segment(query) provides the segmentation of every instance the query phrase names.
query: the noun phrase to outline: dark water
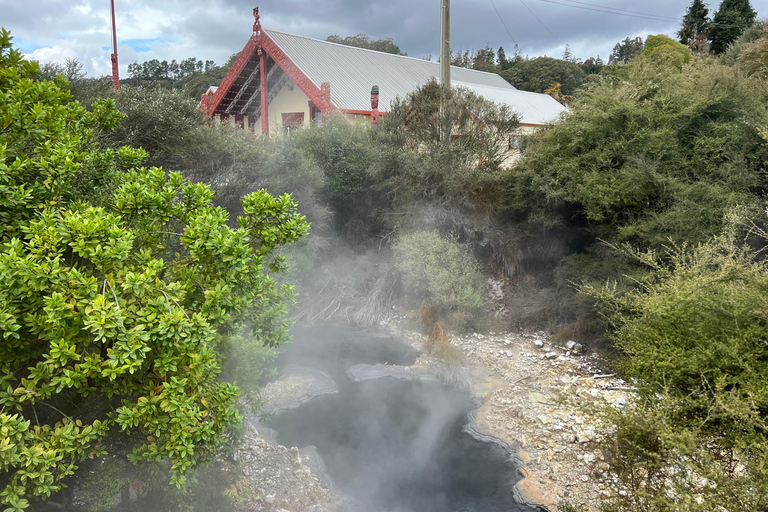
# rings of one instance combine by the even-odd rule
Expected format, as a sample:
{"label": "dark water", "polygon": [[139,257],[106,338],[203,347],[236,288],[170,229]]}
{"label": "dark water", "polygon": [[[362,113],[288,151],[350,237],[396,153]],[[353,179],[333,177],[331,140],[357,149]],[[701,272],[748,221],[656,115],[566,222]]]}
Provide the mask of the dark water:
{"label": "dark water", "polygon": [[407,381],[387,377],[356,383],[346,377],[346,369],[355,364],[368,363],[411,364],[417,355],[395,341],[372,333],[337,327],[295,331],[293,345],[281,357],[281,362],[315,367],[331,375],[339,387],[339,394],[318,397],[296,409],[275,415],[267,425],[278,432],[278,442],[288,446],[315,446],[326,466],[327,472],[340,491],[353,499],[347,510],[371,512],[522,511],[532,510],[514,502],[510,491],[518,476],[510,456],[502,447],[477,441],[461,430],[467,422],[467,413],[477,407],[468,394],[435,382]]}

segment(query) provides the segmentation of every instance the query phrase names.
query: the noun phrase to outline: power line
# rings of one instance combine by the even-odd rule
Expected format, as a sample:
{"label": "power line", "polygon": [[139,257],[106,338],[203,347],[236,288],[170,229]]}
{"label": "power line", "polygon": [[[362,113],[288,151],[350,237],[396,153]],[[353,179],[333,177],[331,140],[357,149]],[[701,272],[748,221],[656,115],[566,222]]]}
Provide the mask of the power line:
{"label": "power line", "polygon": [[562,41],[561,41],[555,35],[543,22],[527,5],[523,0],[519,0],[524,6],[539,22],[550,34],[560,45],[563,45]]}
{"label": "power line", "polygon": [[501,22],[513,43],[516,45],[518,44],[507,27],[499,12],[494,3],[493,0],[489,0]]}
{"label": "power line", "polygon": [[625,13],[656,18],[663,20],[678,21],[678,19],[654,14],[641,12],[633,11],[622,9],[590,3],[577,0],[560,0],[568,3],[584,5],[616,12],[617,13]]}
{"label": "power line", "polygon": [[[679,20],[671,18],[653,15],[637,14],[630,14],[630,11],[605,10],[609,9],[602,6],[590,7],[586,7],[550,0],[538,0],[544,2],[564,6],[580,9],[617,15],[642,19],[646,19],[656,21],[675,22],[679,22]],[[589,6],[594,4],[585,4]]]}

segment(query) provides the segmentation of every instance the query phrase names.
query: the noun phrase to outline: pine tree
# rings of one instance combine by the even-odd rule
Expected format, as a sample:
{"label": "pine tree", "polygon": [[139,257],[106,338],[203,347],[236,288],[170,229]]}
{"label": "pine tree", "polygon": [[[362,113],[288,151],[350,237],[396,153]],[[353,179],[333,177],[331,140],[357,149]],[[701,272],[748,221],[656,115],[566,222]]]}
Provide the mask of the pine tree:
{"label": "pine tree", "polygon": [[500,46],[497,52],[497,60],[499,68],[500,71],[508,68],[508,62],[504,48]]}
{"label": "pine tree", "polygon": [[753,24],[756,18],[756,12],[752,7],[749,0],[723,0],[718,10],[713,17],[710,33],[711,49],[713,53],[718,54],[724,52],[732,42],[736,40],[744,31]]}
{"label": "pine tree", "polygon": [[709,14],[709,10],[702,0],[694,0],[683,18],[681,29],[678,32],[679,41],[687,46],[692,47],[706,34],[710,24]]}

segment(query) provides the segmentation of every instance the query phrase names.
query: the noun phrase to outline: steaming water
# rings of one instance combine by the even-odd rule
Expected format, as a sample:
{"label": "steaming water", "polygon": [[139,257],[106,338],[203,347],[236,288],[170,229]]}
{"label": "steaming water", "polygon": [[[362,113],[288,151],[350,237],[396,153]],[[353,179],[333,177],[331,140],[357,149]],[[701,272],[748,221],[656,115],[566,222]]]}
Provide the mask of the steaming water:
{"label": "steaming water", "polygon": [[331,375],[339,387],[339,394],[317,397],[297,409],[280,413],[269,421],[268,426],[278,431],[278,441],[287,446],[315,446],[337,488],[351,499],[342,510],[360,512],[531,511],[512,500],[511,489],[518,477],[510,456],[502,447],[477,441],[461,430],[467,422],[467,413],[477,407],[468,394],[435,382],[409,381],[386,378],[357,382],[350,381],[345,370],[354,365],[384,363],[407,365],[415,360],[416,354],[404,345],[372,333],[335,326],[294,331],[294,343],[281,357],[281,363],[315,367]]}

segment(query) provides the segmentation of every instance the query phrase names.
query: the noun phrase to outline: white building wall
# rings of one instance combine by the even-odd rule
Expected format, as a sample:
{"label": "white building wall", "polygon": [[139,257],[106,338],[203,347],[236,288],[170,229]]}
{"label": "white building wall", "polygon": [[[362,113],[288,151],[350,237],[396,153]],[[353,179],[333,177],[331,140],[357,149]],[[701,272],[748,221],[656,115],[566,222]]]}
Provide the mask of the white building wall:
{"label": "white building wall", "polygon": [[304,126],[310,125],[309,99],[292,80],[288,80],[269,105],[269,115],[270,133],[284,133],[282,121],[282,113],[288,113],[300,112],[304,113]]}

